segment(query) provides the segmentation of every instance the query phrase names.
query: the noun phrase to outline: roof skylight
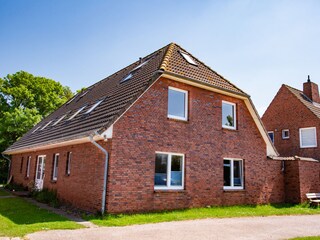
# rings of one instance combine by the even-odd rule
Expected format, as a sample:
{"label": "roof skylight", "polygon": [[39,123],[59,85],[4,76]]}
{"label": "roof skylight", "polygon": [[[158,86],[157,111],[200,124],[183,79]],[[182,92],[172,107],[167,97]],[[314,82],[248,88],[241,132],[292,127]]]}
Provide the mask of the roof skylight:
{"label": "roof skylight", "polygon": [[96,102],[86,113],[87,114],[93,111],[103,100],[100,100]]}
{"label": "roof skylight", "polygon": [[144,61],[144,62],[140,64],[131,71],[132,72],[133,72],[139,69],[147,63],[148,63],[149,60],[148,60]]}
{"label": "roof skylight", "polygon": [[75,96],[71,98],[66,104],[67,105],[71,103],[75,98]]}
{"label": "roof skylight", "polygon": [[193,65],[197,65],[196,66],[198,65],[192,57],[188,54],[184,52],[180,51],[180,53],[184,58],[187,62]]}
{"label": "roof skylight", "polygon": [[38,126],[32,133],[36,132],[41,126]]}
{"label": "roof skylight", "polygon": [[126,81],[132,78],[133,74],[131,73],[129,73],[126,77],[121,80],[121,83]]}
{"label": "roof skylight", "polygon": [[53,125],[54,127],[56,125],[65,118],[66,114],[64,115],[57,120]]}
{"label": "roof skylight", "polygon": [[49,121],[48,123],[41,128],[41,130],[43,130],[53,121]]}
{"label": "roof skylight", "polygon": [[75,112],[68,120],[71,120],[83,110],[86,106],[84,106],[82,107]]}

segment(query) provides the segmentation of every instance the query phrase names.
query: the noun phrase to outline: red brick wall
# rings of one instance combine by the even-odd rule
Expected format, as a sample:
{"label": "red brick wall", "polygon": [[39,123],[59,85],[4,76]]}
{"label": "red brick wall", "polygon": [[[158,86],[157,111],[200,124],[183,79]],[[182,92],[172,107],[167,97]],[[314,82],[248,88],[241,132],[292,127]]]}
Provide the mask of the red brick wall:
{"label": "red brick wall", "polygon": [[285,166],[285,176],[286,202],[294,203],[298,203],[303,202],[307,200],[306,193],[312,193],[316,192],[316,193],[320,192],[320,163],[318,162],[295,160],[297,161],[286,161]]}
{"label": "red brick wall", "polygon": [[[108,212],[131,212],[193,207],[212,205],[249,204],[273,202],[280,202],[284,200],[283,187],[283,177],[281,171],[281,161],[266,160],[266,146],[243,101],[212,92],[162,78],[153,85],[124,115],[114,126],[112,149],[112,158],[110,162],[110,181],[108,185]],[[185,189],[180,191],[154,191],[155,151],[182,153],[185,154]],[[223,161],[224,157],[244,159],[245,170],[245,190],[237,191],[223,191]],[[168,85],[189,91],[189,120],[186,122],[167,119],[167,113]],[[237,131],[227,130],[221,128],[221,100],[226,100],[237,104]]]}
{"label": "red brick wall", "polygon": [[[311,157],[316,159],[320,159],[320,147],[319,149],[320,140],[319,136],[320,132],[320,120],[309,110],[284,86],[282,86],[264,114],[262,120],[268,131],[274,131],[274,143],[281,156],[296,156]],[[306,127],[317,127],[318,148],[300,148],[299,129]],[[282,139],[282,129],[289,129],[290,133],[290,139]]]}
{"label": "red brick wall", "polygon": [[[56,189],[60,199],[79,208],[86,210],[95,212],[101,210],[101,204],[103,184],[103,178],[104,162],[105,158],[103,153],[99,150],[91,143],[86,143],[84,144],[74,145],[35,152],[13,155],[11,174],[13,175],[15,183],[22,183],[26,186],[34,182],[35,178],[36,157],[39,155],[46,155],[44,188]],[[56,152],[60,154],[58,169],[58,178],[56,182],[52,181],[52,176],[53,156]],[[66,168],[67,152],[72,152],[71,169],[71,173],[68,177],[65,172]],[[26,160],[27,156],[31,156],[30,177],[25,179],[26,164]],[[111,149],[111,140],[107,142],[100,141],[99,143],[107,149]],[[20,165],[22,155],[24,158],[23,172],[20,174]]]}

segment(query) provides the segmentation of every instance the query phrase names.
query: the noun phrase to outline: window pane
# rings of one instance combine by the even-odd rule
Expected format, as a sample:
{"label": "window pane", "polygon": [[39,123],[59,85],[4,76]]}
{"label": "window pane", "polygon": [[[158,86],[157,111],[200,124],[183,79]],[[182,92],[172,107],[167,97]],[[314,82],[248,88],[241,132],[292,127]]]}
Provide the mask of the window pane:
{"label": "window pane", "polygon": [[231,186],[231,174],[230,176],[231,170],[231,161],[229,160],[224,160],[224,186]]}
{"label": "window pane", "polygon": [[157,186],[166,186],[167,184],[167,169],[168,155],[164,154],[156,154],[155,171],[155,175],[154,184]]}
{"label": "window pane", "polygon": [[171,182],[170,180],[171,186],[182,186],[182,165],[183,157],[181,156],[172,155],[171,164]]}
{"label": "window pane", "polygon": [[179,117],[184,118],[186,117],[185,100],[185,95],[186,93],[178,91],[171,89],[169,89],[168,98],[168,114],[172,116],[176,116]]}
{"label": "window pane", "polygon": [[233,165],[234,173],[234,184],[235,188],[237,186],[242,186],[242,162],[240,161],[235,161],[233,162],[234,166]]}
{"label": "window pane", "polygon": [[57,179],[58,173],[58,167],[59,159],[59,155],[57,155],[55,156],[54,171],[54,176],[52,176],[56,179]]}
{"label": "window pane", "polygon": [[308,129],[301,129],[301,146],[316,146],[316,132],[315,128],[312,128]]}
{"label": "window pane", "polygon": [[272,132],[268,132],[268,134],[272,142],[273,144],[274,142],[274,133]]}
{"label": "window pane", "polygon": [[233,105],[226,103],[223,102],[222,105],[222,124],[223,126],[234,127],[234,105]]}

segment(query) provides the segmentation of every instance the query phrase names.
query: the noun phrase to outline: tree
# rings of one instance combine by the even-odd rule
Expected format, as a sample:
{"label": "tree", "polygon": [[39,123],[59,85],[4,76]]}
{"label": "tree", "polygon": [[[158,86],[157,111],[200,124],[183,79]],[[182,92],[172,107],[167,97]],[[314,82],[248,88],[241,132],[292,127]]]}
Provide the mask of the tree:
{"label": "tree", "polygon": [[[60,83],[53,80],[42,77],[34,76],[32,74],[22,71],[12,74],[10,74],[3,78],[0,78],[0,152],[2,152],[36,124],[64,103],[73,96],[73,94],[69,87],[63,86]],[[0,175],[0,184],[3,180],[3,176]],[[4,172],[1,170],[0,174]],[[0,168],[2,170],[1,165]]]}

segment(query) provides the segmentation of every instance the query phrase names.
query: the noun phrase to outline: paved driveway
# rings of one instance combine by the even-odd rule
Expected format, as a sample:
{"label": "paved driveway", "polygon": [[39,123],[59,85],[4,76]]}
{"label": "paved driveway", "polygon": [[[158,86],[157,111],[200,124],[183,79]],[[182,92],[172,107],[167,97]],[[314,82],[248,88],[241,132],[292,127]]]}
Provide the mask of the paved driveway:
{"label": "paved driveway", "polygon": [[158,240],[191,240],[222,239],[226,240],[231,239],[285,239],[300,236],[320,236],[320,215],[306,215],[302,216],[285,216],[263,217],[230,218],[228,219],[210,219],[162,223],[130,226],[124,227],[109,227],[93,228],[74,230],[58,230],[34,233],[26,237],[33,240],[69,239],[76,240],[80,239],[97,240],[101,239],[114,240],[145,240],[149,239]]}

